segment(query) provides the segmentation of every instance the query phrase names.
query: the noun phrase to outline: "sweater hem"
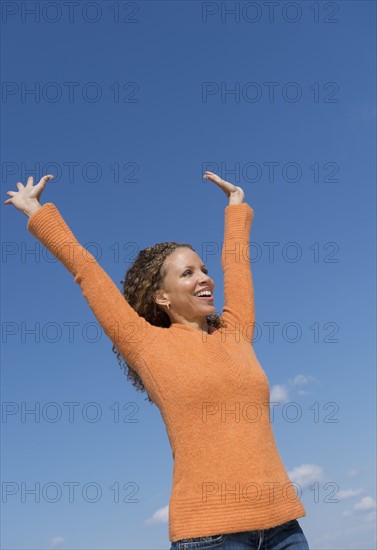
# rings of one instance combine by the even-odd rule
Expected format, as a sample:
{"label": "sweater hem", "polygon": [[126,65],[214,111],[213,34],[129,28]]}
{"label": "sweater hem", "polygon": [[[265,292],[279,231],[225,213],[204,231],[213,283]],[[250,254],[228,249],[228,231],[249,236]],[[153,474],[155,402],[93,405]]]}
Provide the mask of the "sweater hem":
{"label": "sweater hem", "polygon": [[[271,529],[291,520],[307,516],[306,511],[300,499],[294,502],[290,502],[290,506],[274,503],[271,509],[256,509],[252,503],[246,503],[230,502],[215,506],[209,505],[203,510],[203,503],[201,508],[190,507],[186,509],[184,514],[182,507],[183,503],[180,504],[179,516],[183,522],[171,521],[169,525],[169,538],[172,542],[176,542],[182,539],[211,536],[215,535],[236,533],[246,531],[266,530]],[[175,515],[178,510],[175,507]]]}

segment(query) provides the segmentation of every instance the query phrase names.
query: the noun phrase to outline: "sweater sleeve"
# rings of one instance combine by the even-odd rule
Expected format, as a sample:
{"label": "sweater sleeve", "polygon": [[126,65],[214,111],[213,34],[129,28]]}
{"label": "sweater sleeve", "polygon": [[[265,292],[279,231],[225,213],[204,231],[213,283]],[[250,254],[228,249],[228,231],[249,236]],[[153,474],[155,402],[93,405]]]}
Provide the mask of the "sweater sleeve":
{"label": "sweater sleeve", "polygon": [[254,333],[255,321],[255,313],[254,290],[251,270],[250,253],[250,234],[254,213],[253,209],[246,203],[226,205],[225,210],[224,239],[221,256],[224,279],[224,303],[222,319],[231,324],[230,330],[239,330],[242,336],[252,343]]}
{"label": "sweater sleeve", "polygon": [[46,203],[28,218],[27,230],[40,241],[67,269],[74,276],[74,280],[81,288],[82,293],[104,331],[114,344],[125,360],[137,371],[141,370],[143,364],[142,351],[148,339],[156,328],[139,315],[128,303],[121,292],[90,252],[79,243],[66,223],[56,206],[52,203]]}

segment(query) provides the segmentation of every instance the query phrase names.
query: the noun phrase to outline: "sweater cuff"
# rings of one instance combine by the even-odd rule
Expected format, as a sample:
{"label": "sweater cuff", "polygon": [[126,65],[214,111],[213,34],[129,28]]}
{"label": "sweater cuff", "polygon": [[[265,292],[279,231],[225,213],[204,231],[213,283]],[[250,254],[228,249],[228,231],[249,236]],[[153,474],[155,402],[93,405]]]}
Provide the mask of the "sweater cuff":
{"label": "sweater cuff", "polygon": [[47,220],[54,216],[57,211],[56,206],[52,203],[45,203],[35,212],[28,218],[27,223],[27,230],[35,236],[36,233],[43,234],[43,226],[48,225]]}
{"label": "sweater cuff", "polygon": [[238,238],[250,233],[252,223],[254,216],[254,211],[249,204],[244,202],[240,204],[227,205],[225,208],[225,232],[228,238]]}

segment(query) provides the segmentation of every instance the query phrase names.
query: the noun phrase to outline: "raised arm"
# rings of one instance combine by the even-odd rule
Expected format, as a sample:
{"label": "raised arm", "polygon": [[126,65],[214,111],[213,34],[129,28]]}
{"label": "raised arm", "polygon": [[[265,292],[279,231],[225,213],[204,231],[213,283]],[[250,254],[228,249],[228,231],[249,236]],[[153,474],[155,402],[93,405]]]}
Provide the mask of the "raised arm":
{"label": "raised arm", "polygon": [[242,337],[252,342],[255,323],[255,313],[254,290],[252,278],[250,256],[250,232],[254,214],[253,210],[247,203],[227,205],[225,209],[224,234],[224,240],[222,248],[222,266],[224,277],[224,304],[222,317],[225,322],[229,321],[232,325],[237,322]]}
{"label": "raised arm", "polygon": [[[18,199],[16,206],[28,216],[27,228],[69,271],[74,277],[74,281],[80,285],[83,294],[98,321],[105,332],[113,342],[126,361],[137,371],[143,367],[142,351],[148,339],[157,328],[149,323],[130,306],[118,288],[90,252],[79,243],[56,207],[53,203],[46,203],[41,206],[35,196],[22,202],[22,193],[17,198],[15,192],[7,192],[14,195],[13,203]],[[17,184],[20,191],[26,190],[30,181],[25,188],[22,183]],[[29,185],[29,194],[39,186]]]}
{"label": "raised arm", "polygon": [[251,227],[254,216],[254,211],[248,204],[243,202],[244,198],[244,191],[239,187],[222,179],[214,173],[207,171],[204,176],[218,185],[228,196],[228,204],[225,208],[224,233],[224,241],[222,247],[222,267],[224,275],[224,297],[225,301],[222,318],[225,322],[229,322],[235,330],[240,330],[242,336],[252,342],[255,324],[255,311],[254,290],[252,278],[250,256],[250,235]]}

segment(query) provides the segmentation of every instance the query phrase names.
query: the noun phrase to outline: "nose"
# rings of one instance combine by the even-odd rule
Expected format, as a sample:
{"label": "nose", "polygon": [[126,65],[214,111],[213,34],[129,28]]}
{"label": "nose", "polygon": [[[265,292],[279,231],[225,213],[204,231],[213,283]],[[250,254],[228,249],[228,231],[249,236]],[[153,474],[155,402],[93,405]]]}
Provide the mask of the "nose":
{"label": "nose", "polygon": [[200,283],[205,283],[209,284],[212,280],[210,276],[205,274],[202,275],[204,275],[203,279],[202,277]]}

